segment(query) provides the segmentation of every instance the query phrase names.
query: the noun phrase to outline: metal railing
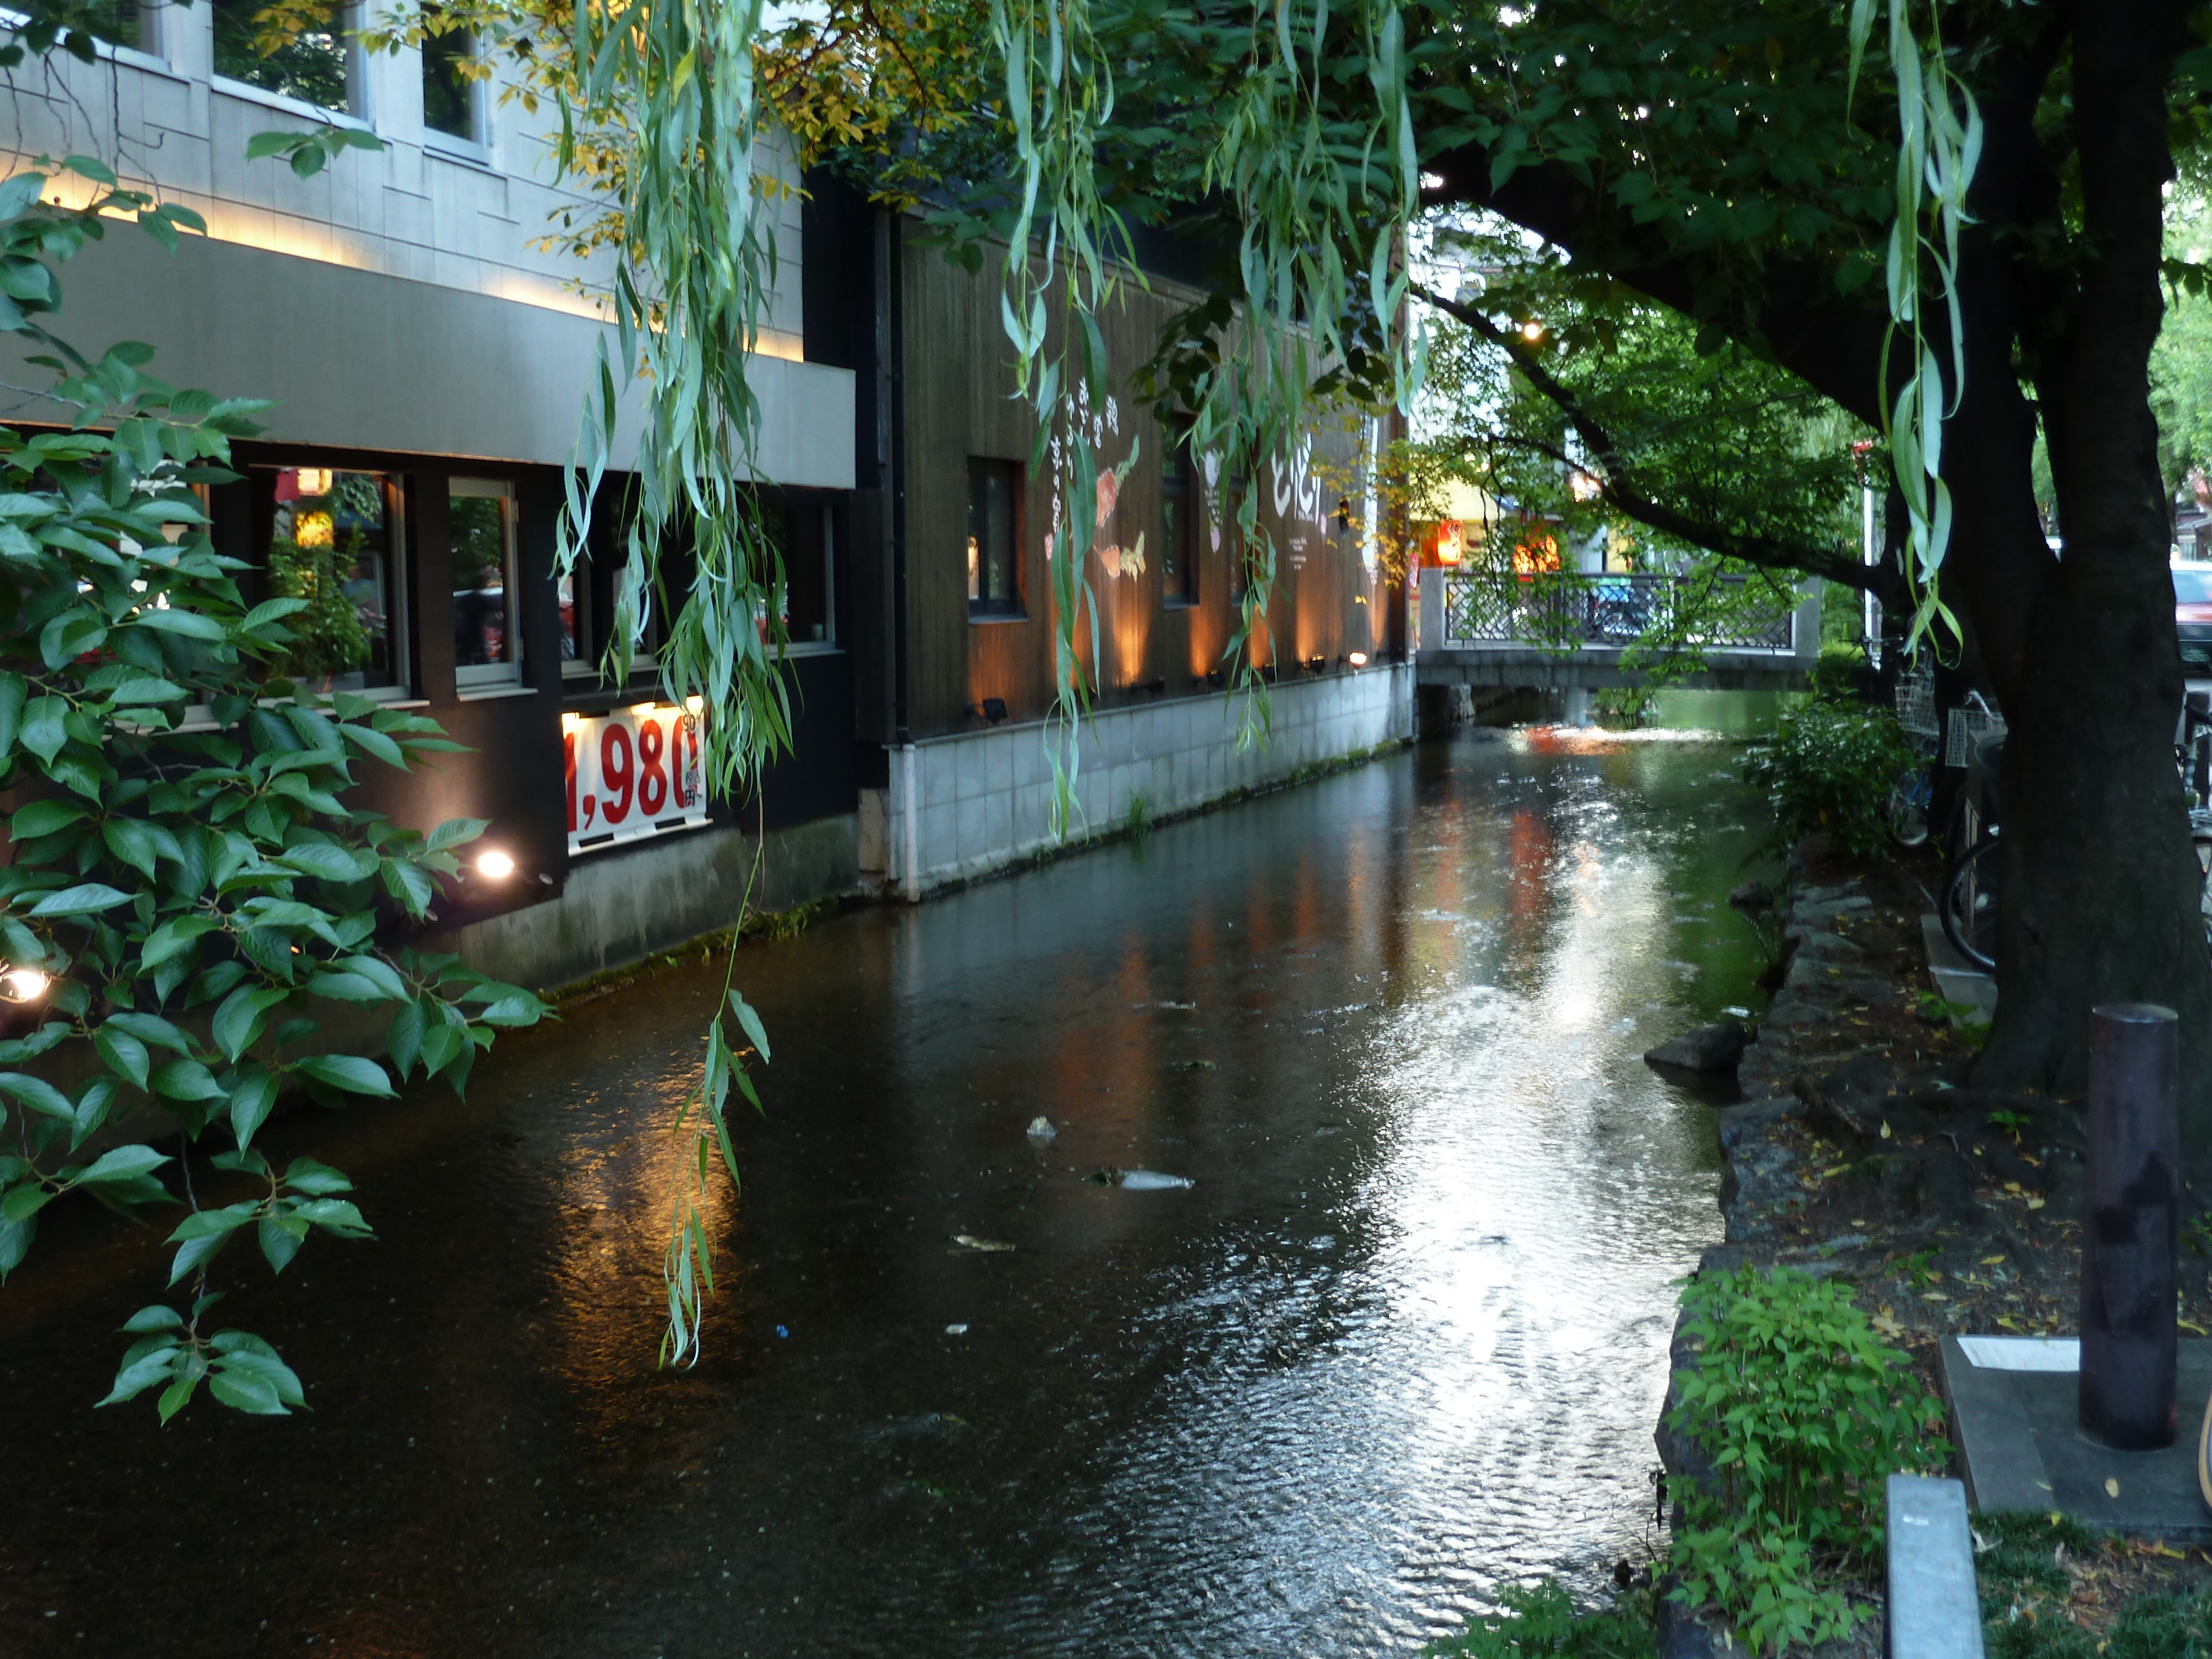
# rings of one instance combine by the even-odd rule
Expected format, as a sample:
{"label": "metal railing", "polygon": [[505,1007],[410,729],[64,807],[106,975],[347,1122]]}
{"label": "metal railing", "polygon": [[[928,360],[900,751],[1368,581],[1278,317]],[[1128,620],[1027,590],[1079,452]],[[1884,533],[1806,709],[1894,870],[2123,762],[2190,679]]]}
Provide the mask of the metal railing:
{"label": "metal railing", "polygon": [[1795,597],[1776,599],[1768,585],[1737,575],[1712,579],[1651,574],[1512,573],[1453,570],[1444,575],[1443,645],[1449,647],[1516,645],[1565,649],[1627,647],[1645,637],[1674,638],[1703,649],[1787,653],[1795,650]]}

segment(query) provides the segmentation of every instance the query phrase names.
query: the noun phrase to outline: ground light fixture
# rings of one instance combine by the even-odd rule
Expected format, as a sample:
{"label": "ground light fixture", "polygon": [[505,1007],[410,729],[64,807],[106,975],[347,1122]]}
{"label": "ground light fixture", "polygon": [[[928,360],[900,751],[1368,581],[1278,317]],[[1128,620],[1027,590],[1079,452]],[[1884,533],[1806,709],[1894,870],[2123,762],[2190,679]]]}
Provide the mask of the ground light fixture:
{"label": "ground light fixture", "polygon": [[477,869],[479,874],[491,880],[504,880],[514,874],[516,867],[513,857],[503,850],[493,848],[483,853],[477,860]]}
{"label": "ground light fixture", "polygon": [[1347,659],[1350,665],[1355,669],[1365,667],[1369,660],[1367,653],[1356,651],[1349,653]]}

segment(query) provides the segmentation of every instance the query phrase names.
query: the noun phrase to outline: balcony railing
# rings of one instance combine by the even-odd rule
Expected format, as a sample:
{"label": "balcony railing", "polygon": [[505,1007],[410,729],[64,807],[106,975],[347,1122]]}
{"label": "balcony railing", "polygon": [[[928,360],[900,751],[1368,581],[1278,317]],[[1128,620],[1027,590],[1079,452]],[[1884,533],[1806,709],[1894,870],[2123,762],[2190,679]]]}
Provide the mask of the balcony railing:
{"label": "balcony railing", "polygon": [[1624,647],[1647,638],[1712,651],[1788,653],[1795,651],[1795,594],[1778,598],[1770,584],[1740,576],[1685,577],[1654,574],[1513,573],[1454,570],[1444,576],[1443,644],[1447,647],[1525,646],[1565,650]]}

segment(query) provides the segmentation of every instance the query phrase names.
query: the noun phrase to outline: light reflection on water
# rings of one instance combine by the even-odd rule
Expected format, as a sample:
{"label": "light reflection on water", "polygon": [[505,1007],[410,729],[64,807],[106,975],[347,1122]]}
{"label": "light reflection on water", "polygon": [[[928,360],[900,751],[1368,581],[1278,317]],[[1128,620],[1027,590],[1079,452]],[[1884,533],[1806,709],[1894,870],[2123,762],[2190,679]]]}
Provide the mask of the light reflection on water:
{"label": "light reflection on water", "polygon": [[[355,1175],[380,1242],[353,1251],[318,1246],[240,1318],[278,1337],[308,1379],[316,1414],[272,1425],[196,1411],[163,1432],[118,1413],[69,1414],[21,1445],[27,1504],[0,1534],[0,1636],[87,1629],[80,1652],[256,1650],[314,1637],[346,1652],[580,1654],[1345,1654],[1409,1650],[1512,1579],[1560,1570],[1587,1587],[1642,1540],[1674,1280],[1718,1232],[1711,1114],[1641,1066],[1650,1043],[1752,996],[1757,949],[1720,900],[1757,836],[1712,745],[1474,734],[918,908],[851,914],[740,962],[776,1043],[765,1119],[738,1124],[745,1193],[717,1212],[724,1245],[707,1362],[681,1376],[653,1370],[672,1113],[688,1085],[720,969],[664,975],[501,1049],[465,1106],[426,1094],[389,1113],[284,1126]],[[27,1401],[96,1399],[148,1246],[88,1224],[0,1297],[0,1420],[21,1423]],[[131,1470],[193,1547],[162,1549],[64,1497],[85,1469]],[[1138,1194],[1083,1180],[1109,1165],[1193,1176],[1191,1190]],[[127,1594],[103,1590],[91,1565],[120,1544],[145,1564]],[[251,1616],[217,1595],[215,1555],[250,1563]],[[951,1244],[963,1233],[1018,1247],[982,1255]],[[1061,1129],[1045,1146],[1022,1133],[1042,1113]]]}

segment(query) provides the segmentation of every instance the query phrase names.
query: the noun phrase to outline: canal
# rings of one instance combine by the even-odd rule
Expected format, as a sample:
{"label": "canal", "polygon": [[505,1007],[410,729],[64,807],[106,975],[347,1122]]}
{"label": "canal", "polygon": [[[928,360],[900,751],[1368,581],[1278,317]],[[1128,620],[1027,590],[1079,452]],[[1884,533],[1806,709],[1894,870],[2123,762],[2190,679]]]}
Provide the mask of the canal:
{"label": "canal", "polygon": [[[275,1340],[307,1381],[312,1413],[248,1420],[202,1401],[163,1430],[146,1399],[94,1413],[125,1339],[114,1328],[160,1285],[161,1233],[63,1209],[0,1298],[0,1655],[725,1656],[1342,1655],[1411,1651],[1508,1581],[1556,1571],[1586,1589],[1645,1547],[1674,1281],[1719,1233],[1712,1109],[1650,1073],[1640,1051],[1686,1025],[1754,1003],[1761,949],[1724,901],[1765,828],[1717,744],[1478,731],[911,909],[858,909],[743,952],[738,976],[769,1024],[764,1116],[737,1125],[745,1188],[718,1212],[721,1272],[702,1364],[682,1374],[653,1369],[674,1110],[721,981],[720,963],[662,973],[501,1044],[465,1101],[418,1089],[393,1107],[288,1119],[272,1151],[313,1150],[356,1179],[376,1242],[313,1241],[280,1282],[234,1251],[233,1319]],[[1190,1181],[1149,1190],[1085,1177],[1133,1169]]]}

